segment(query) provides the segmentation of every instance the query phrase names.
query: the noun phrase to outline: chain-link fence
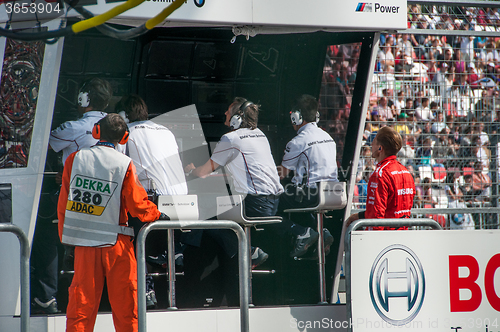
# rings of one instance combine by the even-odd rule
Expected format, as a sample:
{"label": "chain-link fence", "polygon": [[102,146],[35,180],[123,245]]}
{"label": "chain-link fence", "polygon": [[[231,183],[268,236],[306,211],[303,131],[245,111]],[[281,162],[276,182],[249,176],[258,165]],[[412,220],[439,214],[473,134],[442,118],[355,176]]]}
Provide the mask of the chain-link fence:
{"label": "chain-link fence", "polygon": [[[500,108],[500,15],[498,9],[479,6],[471,7],[458,5],[448,6],[410,3],[408,7],[408,29],[403,33],[385,33],[381,35],[375,68],[373,67],[372,86],[355,186],[354,209],[364,209],[368,178],[376,167],[371,155],[371,143],[378,129],[384,126],[393,126],[402,136],[404,143],[398,158],[413,174],[417,190],[413,209],[416,216],[431,217],[447,228],[474,229],[497,228],[500,167],[499,159],[500,149],[500,123],[498,119]],[[343,153],[342,145],[349,116],[351,96],[357,68],[359,44],[328,46],[321,97],[323,127],[327,128],[339,146],[339,156]]]}

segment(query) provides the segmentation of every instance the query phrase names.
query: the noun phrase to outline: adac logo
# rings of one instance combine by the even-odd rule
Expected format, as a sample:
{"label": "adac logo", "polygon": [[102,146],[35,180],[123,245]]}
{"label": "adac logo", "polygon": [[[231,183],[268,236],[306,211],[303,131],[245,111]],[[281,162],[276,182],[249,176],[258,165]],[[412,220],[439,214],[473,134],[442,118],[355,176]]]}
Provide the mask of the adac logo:
{"label": "adac logo", "polygon": [[194,0],[195,5],[200,8],[203,7],[206,1],[204,0]]}
{"label": "adac logo", "polygon": [[372,12],[373,3],[358,3],[356,10],[356,12]]}
{"label": "adac logo", "polygon": [[404,325],[413,320],[421,309],[423,303],[425,292],[425,278],[422,266],[418,258],[412,250],[402,245],[396,244],[387,247],[379,253],[372,266],[369,279],[369,290],[372,303],[376,311],[381,318],[392,325],[399,326]]}

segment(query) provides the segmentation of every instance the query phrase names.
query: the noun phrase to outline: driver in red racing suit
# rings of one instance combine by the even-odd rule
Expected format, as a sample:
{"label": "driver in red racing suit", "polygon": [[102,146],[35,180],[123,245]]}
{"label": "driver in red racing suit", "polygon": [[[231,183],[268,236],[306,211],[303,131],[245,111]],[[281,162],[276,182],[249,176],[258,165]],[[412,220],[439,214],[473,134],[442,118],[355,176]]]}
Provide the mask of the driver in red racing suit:
{"label": "driver in red racing suit", "polygon": [[[366,211],[364,211],[351,215],[347,221],[347,226],[352,222],[359,219],[398,218],[409,218],[411,213],[415,191],[415,186],[413,177],[407,169],[396,160],[396,155],[402,145],[402,140],[400,135],[393,129],[389,127],[383,127],[378,132],[376,137],[372,143],[372,155],[378,163],[376,169],[369,178],[368,187]],[[374,227],[370,229],[378,230],[385,229],[393,229],[384,227]]]}

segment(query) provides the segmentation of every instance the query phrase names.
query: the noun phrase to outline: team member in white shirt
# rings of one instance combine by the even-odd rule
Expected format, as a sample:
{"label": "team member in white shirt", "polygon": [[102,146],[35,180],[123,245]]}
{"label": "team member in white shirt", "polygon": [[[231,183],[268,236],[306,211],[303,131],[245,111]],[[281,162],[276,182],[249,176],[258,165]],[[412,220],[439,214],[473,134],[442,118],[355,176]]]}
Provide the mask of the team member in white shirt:
{"label": "team member in white shirt", "polygon": [[62,161],[63,165],[68,156],[75,151],[95,145],[99,141],[92,137],[92,129],[94,124],[106,116],[106,113],[102,111],[107,107],[112,96],[112,88],[109,82],[98,78],[93,78],[83,84],[80,89],[77,102],[78,104],[78,112],[83,116],[75,121],[67,121],[52,131],[49,140],[49,146],[56,152],[63,151]]}
{"label": "team member in white shirt", "polygon": [[[49,146],[56,152],[62,151],[62,160],[63,164],[71,153],[94,145],[99,141],[92,137],[92,127],[107,114],[101,111],[106,108],[112,95],[112,88],[108,82],[97,78],[93,78],[82,85],[79,91],[77,103],[79,113],[84,116],[77,120],[65,122],[50,133]],[[32,282],[33,295],[32,312],[53,314],[58,312],[56,297],[58,280],[58,268],[57,270],[59,240],[53,239],[52,235],[53,231],[51,225],[47,225],[43,222],[37,222],[33,243],[36,253]],[[72,263],[73,247],[66,246],[64,264]],[[56,184],[62,184],[62,171],[56,177]]]}
{"label": "team member in white shirt", "polygon": [[[156,203],[157,195],[188,195],[188,189],[182,164],[179,154],[178,147],[175,137],[169,129],[148,119],[148,109],[146,104],[140,96],[132,94],[123,97],[114,108],[128,122],[129,138],[126,145],[119,145],[117,149],[124,153],[132,159],[136,168],[139,181],[146,190],[149,197]],[[148,308],[157,304],[152,276],[146,276],[146,298]],[[175,261],[178,268],[183,265],[183,246],[179,241],[175,241]],[[162,265],[167,265],[167,253],[157,256],[148,256],[147,260],[151,263]],[[143,224],[139,219],[129,217],[129,222],[134,228],[136,237]]]}
{"label": "team member in white shirt", "polygon": [[[297,101],[291,113],[292,127],[297,131],[297,135],[287,144],[281,165],[279,168],[280,178],[284,179],[291,171],[295,172],[290,185],[285,186],[285,192],[280,199],[279,210],[281,214],[284,209],[314,206],[317,202],[317,182],[325,180],[338,181],[337,172],[336,151],[336,144],[330,135],[317,126],[318,108],[318,103],[315,98],[309,95],[302,95]],[[300,257],[304,255],[309,247],[317,241],[318,233],[310,227],[306,227],[294,223],[285,217],[282,223],[273,226],[278,232],[291,234],[296,237],[295,248],[291,253],[291,257]],[[329,252],[329,247],[333,242],[333,238],[326,228],[324,229],[325,241],[325,250]],[[308,213],[306,218],[301,218],[301,223],[307,223],[314,224],[314,216]]]}
{"label": "team member in white shirt", "polygon": [[[283,191],[267,137],[261,130],[257,128],[259,106],[243,98],[237,97],[225,113],[226,117],[225,124],[233,130],[222,136],[211,157],[205,164],[196,168],[192,163],[186,166],[184,171],[189,172],[198,177],[206,177],[220,166],[225,166],[233,180],[233,192],[245,195],[245,214],[250,217],[271,216],[276,214],[279,202],[279,196]],[[262,263],[268,255],[257,247],[252,249],[252,263],[254,267]],[[233,235],[232,251],[225,250],[230,256],[235,255],[237,246],[236,239]]]}

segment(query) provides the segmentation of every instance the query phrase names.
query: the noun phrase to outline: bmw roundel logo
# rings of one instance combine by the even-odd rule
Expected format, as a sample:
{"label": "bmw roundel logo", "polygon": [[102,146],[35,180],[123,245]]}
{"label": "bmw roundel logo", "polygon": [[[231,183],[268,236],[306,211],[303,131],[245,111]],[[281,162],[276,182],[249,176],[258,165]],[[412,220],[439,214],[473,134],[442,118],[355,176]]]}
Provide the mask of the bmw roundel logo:
{"label": "bmw roundel logo", "polygon": [[383,249],[376,258],[372,266],[369,279],[369,291],[372,303],[376,311],[382,319],[392,325],[399,326],[406,324],[414,319],[422,307],[425,293],[425,276],[421,263],[415,253],[406,246],[398,244],[394,244]]}
{"label": "bmw roundel logo", "polygon": [[205,0],[194,0],[194,2],[197,7],[201,7],[204,6],[205,2]]}

